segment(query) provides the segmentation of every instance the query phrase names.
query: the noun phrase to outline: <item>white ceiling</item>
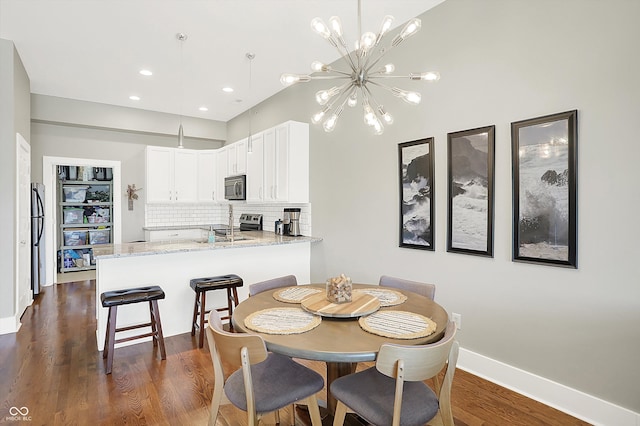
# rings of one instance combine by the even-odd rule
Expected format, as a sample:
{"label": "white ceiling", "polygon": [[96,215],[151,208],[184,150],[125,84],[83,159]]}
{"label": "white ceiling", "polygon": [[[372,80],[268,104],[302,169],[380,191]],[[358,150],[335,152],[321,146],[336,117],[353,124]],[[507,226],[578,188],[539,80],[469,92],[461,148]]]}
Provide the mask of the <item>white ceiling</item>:
{"label": "white ceiling", "polygon": [[[0,37],[14,42],[30,78],[33,93],[138,108],[223,121],[227,121],[283,89],[278,79],[283,72],[308,73],[311,62],[316,59],[329,63],[338,58],[334,48],[310,30],[310,21],[317,16],[326,21],[335,14],[341,18],[347,43],[354,43],[357,30],[357,0],[0,0]],[[377,32],[383,17],[388,14],[395,17],[397,26],[435,6],[444,0],[362,0],[362,30]],[[250,88],[248,52],[255,53]],[[187,34],[188,40],[181,47],[175,35],[180,32]],[[153,71],[153,77],[143,77],[137,72],[144,67]],[[221,91],[224,86],[234,87],[235,92],[230,94]],[[140,101],[128,100],[132,94],[140,96]],[[208,113],[197,110],[202,105],[209,107]]]}

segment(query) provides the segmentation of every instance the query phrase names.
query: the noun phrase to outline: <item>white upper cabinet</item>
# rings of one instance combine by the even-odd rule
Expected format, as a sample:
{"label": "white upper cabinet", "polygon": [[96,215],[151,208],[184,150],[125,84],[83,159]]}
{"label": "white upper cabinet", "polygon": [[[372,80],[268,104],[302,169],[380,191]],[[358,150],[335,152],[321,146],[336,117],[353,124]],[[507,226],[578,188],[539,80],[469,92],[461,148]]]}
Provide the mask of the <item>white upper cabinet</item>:
{"label": "white upper cabinet", "polygon": [[244,139],[229,145],[227,148],[228,156],[228,168],[227,172],[229,176],[245,174],[247,170],[247,138]]}
{"label": "white upper cabinet", "polygon": [[246,200],[249,202],[263,201],[264,194],[263,183],[263,175],[264,133],[260,133],[256,135],[252,135],[251,140],[252,152],[247,154],[247,184]]}
{"label": "white upper cabinet", "polygon": [[264,168],[264,185],[269,196],[267,200],[272,201],[298,203],[309,203],[309,124],[290,121],[276,127],[273,143],[265,141]]}
{"label": "white upper cabinet", "polygon": [[147,203],[159,203],[172,201],[173,177],[169,171],[173,169],[173,153],[171,148],[164,148],[147,146],[146,151],[146,181],[145,190]]}
{"label": "white upper cabinet", "polygon": [[217,150],[204,150],[197,152],[198,163],[197,168],[197,185],[198,191],[197,198],[199,202],[212,202],[216,201],[217,184],[216,166],[217,160]]}
{"label": "white upper cabinet", "polygon": [[217,188],[215,196],[217,201],[224,201],[224,178],[228,176],[228,147],[224,147],[217,150],[216,155],[216,188]]}
{"label": "white upper cabinet", "polygon": [[174,201],[179,202],[196,202],[197,198],[198,172],[197,167],[198,163],[196,151],[181,149],[174,150]]}
{"label": "white upper cabinet", "polygon": [[224,202],[224,177],[247,174],[247,202],[274,202],[309,203],[309,124],[289,121],[251,136],[252,153],[247,153],[248,140],[244,139],[215,150],[195,150],[147,146],[146,151],[146,185],[145,190],[147,203],[173,203]]}
{"label": "white upper cabinet", "polygon": [[146,149],[146,185],[147,203],[154,203],[193,202],[197,201],[197,156],[195,151],[189,150],[149,146]]}

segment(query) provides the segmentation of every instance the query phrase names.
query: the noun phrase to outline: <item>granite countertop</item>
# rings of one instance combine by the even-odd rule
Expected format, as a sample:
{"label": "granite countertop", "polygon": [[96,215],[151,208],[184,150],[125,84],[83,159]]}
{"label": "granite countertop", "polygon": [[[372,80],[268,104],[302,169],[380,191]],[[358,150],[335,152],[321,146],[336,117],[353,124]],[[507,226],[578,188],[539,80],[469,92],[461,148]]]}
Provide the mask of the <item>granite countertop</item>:
{"label": "granite countertop", "polygon": [[[217,231],[226,230],[230,227],[226,224],[199,224],[195,225],[191,224],[192,225],[183,225],[161,226],[151,226],[143,227],[143,230],[148,231],[154,231],[177,230],[200,229],[205,230],[209,230],[211,226]],[[238,231],[240,230],[237,226],[233,228]]]}
{"label": "granite countertop", "polygon": [[108,245],[93,248],[93,254],[96,259],[100,259],[135,256],[142,256],[194,251],[213,250],[249,247],[316,242],[321,242],[321,238],[305,236],[296,237],[279,235],[266,231],[243,231],[235,233],[235,241],[229,241],[223,237],[216,237],[216,242],[211,244],[204,240],[173,240],[150,242],[127,243],[114,245]]}

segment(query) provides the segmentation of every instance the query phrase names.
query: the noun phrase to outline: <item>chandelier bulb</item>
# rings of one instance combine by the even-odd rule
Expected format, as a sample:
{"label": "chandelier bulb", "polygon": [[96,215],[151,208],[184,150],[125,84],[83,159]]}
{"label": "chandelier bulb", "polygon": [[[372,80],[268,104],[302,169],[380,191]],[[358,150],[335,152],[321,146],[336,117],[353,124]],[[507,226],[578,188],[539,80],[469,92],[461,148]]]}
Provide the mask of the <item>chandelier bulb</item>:
{"label": "chandelier bulb", "polygon": [[412,80],[435,81],[436,81],[440,79],[440,75],[438,72],[432,71],[427,71],[429,72],[417,73],[410,73],[408,77]]}
{"label": "chandelier bulb", "polygon": [[313,61],[311,64],[311,68],[313,72],[326,72],[331,71],[331,67],[319,61]]}
{"label": "chandelier bulb", "polygon": [[324,105],[333,97],[337,94],[340,93],[340,88],[336,86],[333,87],[327,90],[321,90],[316,93],[316,100],[320,105]]}
{"label": "chandelier bulb", "polygon": [[381,71],[384,74],[390,74],[394,72],[395,71],[395,67],[394,64],[390,63],[384,66]]}
{"label": "chandelier bulb", "polygon": [[331,34],[329,28],[324,22],[321,18],[317,17],[311,21],[311,26],[312,30],[322,37],[326,39],[329,39]]}
{"label": "chandelier bulb", "polygon": [[339,17],[337,16],[332,16],[329,20],[329,24],[334,34],[340,38],[344,37],[343,36],[343,31],[341,21]]}
{"label": "chandelier bulb", "polygon": [[421,20],[417,18],[412,18],[414,19],[409,20],[403,29],[400,34],[395,37],[392,42],[392,46],[396,46],[409,37],[413,35],[419,31],[421,27]]}
{"label": "chandelier bulb", "polygon": [[347,101],[347,105],[352,108],[356,106],[358,102],[357,92],[356,91],[352,91],[354,92],[349,96]]}
{"label": "chandelier bulb", "polygon": [[421,94],[417,92],[407,91],[395,87],[391,89],[393,94],[403,100],[407,103],[413,105],[418,105],[421,100]]}
{"label": "chandelier bulb", "polygon": [[371,126],[374,128],[374,134],[376,135],[380,135],[384,133],[384,127],[380,121],[376,118],[376,122]]}
{"label": "chandelier bulb", "polygon": [[363,106],[364,114],[364,116],[363,116],[365,124],[372,126],[373,126],[377,118],[371,106],[367,103]]}
{"label": "chandelier bulb", "polygon": [[376,36],[374,33],[370,32],[365,32],[367,33],[362,34],[360,44],[361,50],[363,54],[366,54],[371,48],[375,46],[376,40]]}
{"label": "chandelier bulb", "polygon": [[390,125],[393,124],[394,119],[392,115],[387,112],[386,111],[382,105],[378,106],[378,111],[380,115],[386,124]]}
{"label": "chandelier bulb", "polygon": [[379,33],[378,40],[390,30],[395,19],[392,15],[388,15],[383,18],[380,31]]}
{"label": "chandelier bulb", "polygon": [[307,82],[311,80],[311,76],[307,75],[292,74],[286,73],[281,75],[280,82],[285,86],[290,86],[296,83],[301,82]]}
{"label": "chandelier bulb", "polygon": [[322,119],[325,115],[325,110],[321,110],[314,114],[311,119],[313,124],[318,124]]}

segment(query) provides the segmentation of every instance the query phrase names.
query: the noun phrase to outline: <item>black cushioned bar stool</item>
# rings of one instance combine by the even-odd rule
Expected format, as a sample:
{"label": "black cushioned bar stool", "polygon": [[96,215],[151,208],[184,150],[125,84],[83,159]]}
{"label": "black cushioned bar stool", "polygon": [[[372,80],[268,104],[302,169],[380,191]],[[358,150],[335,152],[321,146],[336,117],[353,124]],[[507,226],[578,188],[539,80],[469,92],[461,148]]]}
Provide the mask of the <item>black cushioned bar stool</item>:
{"label": "black cushioned bar stool", "polygon": [[[157,286],[149,286],[145,287],[132,288],[101,293],[100,299],[103,307],[109,308],[106,334],[103,354],[103,358],[107,358],[106,374],[111,374],[112,370],[114,344],[147,337],[153,337],[153,347],[159,346],[162,360],[166,360],[166,354],[159,311],[157,301],[165,298],[165,294],[161,287]],[[141,302],[149,302],[150,316],[150,322],[142,324],[118,328],[116,327],[117,307],[121,305],[132,304]],[[115,340],[115,333],[135,329],[143,327],[151,327],[151,332]]]}
{"label": "black cushioned bar stool", "polygon": [[206,293],[211,290],[215,290],[226,289],[227,295],[227,306],[215,309],[219,312],[227,311],[227,315],[221,318],[222,320],[229,319],[229,328],[233,330],[231,319],[233,312],[233,307],[238,305],[238,301],[237,288],[243,286],[243,279],[233,273],[228,275],[200,278],[190,280],[190,286],[196,293],[193,315],[191,335],[195,335],[196,327],[199,331],[199,348],[203,347],[206,319],[205,315],[211,311],[206,310]]}

